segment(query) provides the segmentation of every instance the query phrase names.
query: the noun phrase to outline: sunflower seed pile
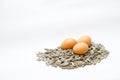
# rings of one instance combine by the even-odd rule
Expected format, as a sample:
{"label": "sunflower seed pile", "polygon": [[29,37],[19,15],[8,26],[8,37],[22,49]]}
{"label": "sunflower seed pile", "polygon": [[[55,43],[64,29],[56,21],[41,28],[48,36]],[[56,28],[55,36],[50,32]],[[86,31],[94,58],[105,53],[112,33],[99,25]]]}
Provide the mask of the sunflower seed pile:
{"label": "sunflower seed pile", "polygon": [[84,55],[78,55],[73,53],[72,49],[63,50],[59,47],[58,47],[55,49],[45,49],[45,52],[38,52],[37,55],[38,59],[36,60],[40,61],[44,61],[48,66],[50,65],[54,67],[59,67],[63,69],[74,69],[79,67],[83,67],[87,65],[96,65],[94,64],[98,63],[103,59],[107,57],[109,53],[102,44],[97,44],[92,42],[92,43],[89,48],[88,52]]}

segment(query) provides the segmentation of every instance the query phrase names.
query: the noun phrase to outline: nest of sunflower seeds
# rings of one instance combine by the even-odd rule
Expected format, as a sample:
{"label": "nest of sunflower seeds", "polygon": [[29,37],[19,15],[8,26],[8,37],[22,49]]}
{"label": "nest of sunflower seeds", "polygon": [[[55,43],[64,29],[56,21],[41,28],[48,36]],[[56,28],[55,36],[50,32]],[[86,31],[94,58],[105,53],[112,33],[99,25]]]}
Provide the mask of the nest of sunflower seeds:
{"label": "nest of sunflower seeds", "polygon": [[58,47],[55,49],[45,49],[45,52],[38,52],[37,55],[38,59],[36,60],[40,61],[44,61],[48,66],[50,65],[54,67],[59,67],[63,69],[74,69],[80,67],[85,67],[87,65],[95,65],[97,63],[101,62],[101,60],[105,59],[108,55],[109,53],[102,44],[99,44],[92,42],[87,53],[84,55],[78,55],[73,53],[72,49],[63,50],[59,47]]}

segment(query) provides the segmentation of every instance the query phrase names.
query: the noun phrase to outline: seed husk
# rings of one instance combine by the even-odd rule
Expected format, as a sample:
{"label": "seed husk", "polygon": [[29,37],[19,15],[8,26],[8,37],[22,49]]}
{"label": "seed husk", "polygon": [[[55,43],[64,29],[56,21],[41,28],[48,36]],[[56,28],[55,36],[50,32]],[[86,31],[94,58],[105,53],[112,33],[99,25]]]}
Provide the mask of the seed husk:
{"label": "seed husk", "polygon": [[36,54],[38,58],[37,60],[40,61],[44,61],[46,64],[47,65],[49,66],[50,65],[54,67],[58,67],[62,69],[73,69],[81,67],[84,67],[88,65],[96,65],[96,64],[101,62],[101,60],[105,59],[109,54],[109,53],[102,44],[100,44],[92,42],[92,43],[89,48],[88,52],[84,55],[78,55],[73,53],[72,49],[63,50],[59,47],[58,47],[54,49],[49,49],[45,48],[45,52],[39,52]]}

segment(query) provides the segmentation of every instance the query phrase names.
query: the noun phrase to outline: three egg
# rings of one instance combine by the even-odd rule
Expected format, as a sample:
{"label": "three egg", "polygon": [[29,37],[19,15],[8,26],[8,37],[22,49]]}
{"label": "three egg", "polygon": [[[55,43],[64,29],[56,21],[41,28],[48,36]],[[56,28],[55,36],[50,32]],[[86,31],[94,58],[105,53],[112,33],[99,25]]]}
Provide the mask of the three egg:
{"label": "three egg", "polygon": [[91,44],[91,37],[87,35],[83,36],[82,36],[77,40],[76,40],[72,38],[68,38],[63,41],[61,45],[61,49],[65,50],[68,49],[73,49],[73,53],[78,54],[84,54],[88,51],[89,47]]}

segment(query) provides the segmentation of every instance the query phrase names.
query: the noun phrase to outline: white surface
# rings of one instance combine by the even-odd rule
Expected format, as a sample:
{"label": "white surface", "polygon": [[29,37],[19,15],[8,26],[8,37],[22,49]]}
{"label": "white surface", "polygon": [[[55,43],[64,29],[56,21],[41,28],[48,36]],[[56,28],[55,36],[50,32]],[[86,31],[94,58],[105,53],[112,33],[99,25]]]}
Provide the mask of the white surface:
{"label": "white surface", "polygon": [[[119,52],[120,38],[119,36],[120,32],[120,1],[118,0],[102,0],[98,1],[94,0],[0,0],[0,80],[56,80],[120,80],[120,75],[119,77],[120,71],[120,56]],[[88,66],[84,68],[80,68],[72,70],[64,70],[57,68],[52,67],[48,67],[43,63],[45,62],[40,62],[36,61],[37,57],[36,58],[36,53],[39,51],[43,51],[44,48],[55,48],[60,45],[62,41],[66,38],[70,37],[79,38],[82,34],[87,34],[91,36],[94,42],[101,43],[106,47],[106,49],[110,51],[110,54],[107,59],[104,60],[100,63],[94,66]]]}

